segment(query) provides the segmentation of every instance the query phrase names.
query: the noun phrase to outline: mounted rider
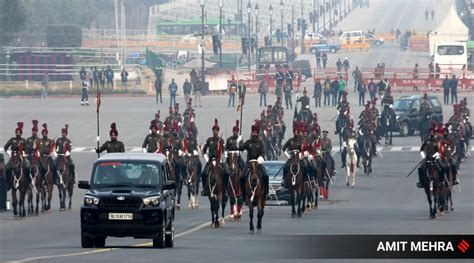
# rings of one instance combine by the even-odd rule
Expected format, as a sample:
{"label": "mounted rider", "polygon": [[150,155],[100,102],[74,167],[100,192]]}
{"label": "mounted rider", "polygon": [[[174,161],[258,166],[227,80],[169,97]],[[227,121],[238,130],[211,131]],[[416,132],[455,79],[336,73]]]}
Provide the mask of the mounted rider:
{"label": "mounted rider", "polygon": [[418,167],[419,182],[417,183],[417,187],[420,188],[424,188],[424,184],[427,180],[425,170],[426,172],[426,168],[427,160],[438,160],[440,157],[438,146],[438,142],[435,137],[435,128],[431,128],[430,133],[428,139],[424,141],[420,149],[420,154],[423,160],[422,164]]}
{"label": "mounted rider", "polygon": [[[225,195],[227,194],[226,190],[228,185],[229,176],[230,174],[226,166],[222,163],[222,159],[224,151],[224,141],[219,135],[220,128],[218,124],[218,120],[216,118],[212,130],[213,136],[208,138],[203,148],[203,154],[206,164],[201,175],[203,185],[206,185],[208,177],[210,166],[212,161],[216,161],[216,164],[221,166],[223,187]],[[209,195],[207,187],[204,187],[202,195],[207,196]]]}
{"label": "mounted rider", "polygon": [[440,165],[442,169],[443,175],[446,179],[448,176],[449,170],[451,170],[453,175],[453,185],[459,184],[457,177],[457,168],[455,159],[453,157],[455,146],[452,141],[449,137],[449,126],[447,123],[443,129],[442,127],[442,136],[439,141],[439,143]]}
{"label": "mounted rider", "polygon": [[106,141],[99,149],[94,150],[98,153],[104,152],[102,151],[107,151],[107,153],[114,153],[125,152],[125,148],[123,142],[122,142],[117,139],[118,135],[118,131],[116,128],[116,124],[115,122],[111,124],[111,130],[109,131],[110,141]]}
{"label": "mounted rider", "polygon": [[142,149],[144,153],[155,153],[159,152],[159,148],[161,139],[161,137],[158,133],[158,124],[156,120],[152,120],[150,126],[151,133],[146,136],[144,140],[142,145]]}
{"label": "mounted rider", "polygon": [[38,158],[38,149],[39,137],[37,136],[38,130],[38,120],[32,120],[33,127],[32,128],[32,136],[26,139],[25,148],[25,153],[29,160],[31,160],[34,158]]}
{"label": "mounted rider", "polygon": [[240,153],[240,146],[242,139],[243,138],[239,135],[240,129],[240,124],[239,120],[236,120],[236,124],[233,128],[232,130],[233,134],[228,138],[227,138],[225,146],[225,152],[224,154],[227,159],[227,164],[230,165],[229,161],[231,161],[227,158],[230,152],[233,152],[238,154],[238,164],[240,169],[243,170],[245,166],[244,162]]}
{"label": "mounted rider", "polygon": [[187,120],[189,121],[195,118],[195,111],[192,107],[192,98],[189,98],[188,102],[187,103],[187,109],[184,111],[183,116],[185,123]]}
{"label": "mounted rider", "polygon": [[55,142],[51,139],[48,138],[48,133],[47,124],[43,122],[43,129],[41,133],[42,137],[39,141],[38,149],[39,149],[40,156],[45,157],[47,157],[47,164],[43,163],[40,160],[40,167],[42,171],[42,175],[45,176],[47,169],[48,164],[53,170],[53,178],[54,184],[59,185],[59,177],[61,177],[52,156],[54,153],[55,146]]}
{"label": "mounted rider", "polygon": [[293,126],[293,130],[294,136],[291,138],[283,145],[282,150],[287,158],[287,160],[283,167],[283,175],[282,186],[286,188],[286,178],[289,171],[289,168],[292,160],[291,160],[295,153],[299,153],[299,163],[302,168],[303,173],[306,179],[308,175],[308,169],[304,162],[302,161],[303,157],[303,140],[302,135],[304,127],[299,122],[295,122]]}
{"label": "mounted rider", "polygon": [[257,166],[260,170],[262,177],[264,189],[264,194],[266,198],[269,192],[269,178],[266,172],[265,168],[262,164],[264,161],[265,150],[265,146],[262,140],[259,136],[260,132],[260,127],[259,122],[251,126],[251,135],[250,139],[243,143],[239,148],[240,151],[247,151],[247,160],[245,168],[241,178],[240,179],[240,188],[242,191],[241,201],[245,195],[245,183],[249,175],[248,176],[251,161],[257,161],[259,165]]}
{"label": "mounted rider", "polygon": [[170,105],[169,110],[169,116],[165,118],[165,122],[163,123],[170,125],[174,122],[175,118],[175,115],[173,111],[173,109]]}
{"label": "mounted rider", "polygon": [[[10,156],[18,156],[21,160],[24,171],[28,171],[29,167],[28,160],[24,156],[24,150],[26,142],[22,136],[23,128],[23,122],[18,122],[15,131],[15,137],[10,138],[4,146],[4,151]],[[12,170],[12,166],[11,162],[13,158],[10,158],[5,168],[6,182],[6,191],[9,191],[11,189],[12,177],[13,177]]]}
{"label": "mounted rider", "polygon": [[371,124],[370,126],[374,129],[372,130],[376,130],[379,126],[378,120],[379,116],[379,111],[376,106],[377,102],[377,98],[374,98],[371,103],[370,114]]}
{"label": "mounted rider", "polygon": [[[56,150],[57,154],[60,154],[65,156],[67,160],[67,162],[69,166],[69,172],[71,176],[72,182],[74,185],[75,183],[75,165],[73,161],[70,156],[72,151],[71,140],[67,138],[69,125],[67,123],[64,128],[61,129],[61,131],[62,137],[58,138],[56,141]],[[58,162],[57,158],[56,161],[55,165],[57,166]]]}
{"label": "mounted rider", "polygon": [[201,160],[199,156],[199,147],[196,135],[193,130],[194,129],[189,129],[187,133],[187,138],[186,136],[183,140],[183,154],[188,156],[191,158],[195,158],[197,162],[198,166],[198,173],[199,175],[202,171],[202,164]]}
{"label": "mounted rider", "polygon": [[[159,109],[155,115],[155,118],[151,121],[156,121],[156,122],[158,133],[160,133],[160,131],[161,131],[163,127],[163,123],[160,119],[160,111]],[[151,134],[151,130],[150,128],[150,132]]]}
{"label": "mounted rider", "polygon": [[334,170],[333,169],[333,174],[336,174],[337,172],[335,168],[335,162],[333,156],[331,155],[332,147],[332,142],[328,135],[329,132],[327,130],[323,130],[323,135],[321,139],[320,140],[320,154],[323,160],[329,159]]}
{"label": "mounted rider", "polygon": [[309,109],[310,102],[310,98],[307,95],[307,91],[306,87],[304,87],[303,94],[303,96],[297,99],[297,103],[300,102],[301,102],[301,110]]}
{"label": "mounted rider", "polygon": [[311,133],[316,132],[316,133],[318,140],[321,135],[321,129],[319,124],[318,123],[318,118],[317,113],[313,113],[313,123],[311,125]]}
{"label": "mounted rider", "polygon": [[339,103],[337,107],[338,112],[339,116],[336,122],[336,129],[335,134],[338,134],[341,128],[341,122],[344,118],[346,120],[346,124],[348,123],[350,116],[350,105],[348,101],[347,100],[347,94],[349,94],[345,91],[344,91],[342,96],[342,100]]}
{"label": "mounted rider", "polygon": [[[342,136],[343,140],[343,149],[341,152],[341,158],[342,164],[341,168],[342,168],[346,167],[347,147],[348,144],[350,139],[357,140],[357,134],[355,130],[354,129],[354,123],[352,119],[348,125],[348,129],[345,129]],[[358,144],[357,143],[354,145],[357,156],[359,156],[359,151],[357,146]],[[361,158],[358,158],[357,167],[359,167],[359,159]]]}

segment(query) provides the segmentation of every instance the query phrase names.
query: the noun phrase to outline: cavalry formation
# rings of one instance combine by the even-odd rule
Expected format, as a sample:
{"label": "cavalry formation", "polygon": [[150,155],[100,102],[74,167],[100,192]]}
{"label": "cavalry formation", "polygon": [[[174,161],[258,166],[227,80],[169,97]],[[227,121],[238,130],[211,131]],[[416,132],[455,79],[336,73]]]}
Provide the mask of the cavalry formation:
{"label": "cavalry formation", "polygon": [[[150,122],[149,133],[144,140],[142,146],[144,152],[164,154],[167,160],[165,166],[169,174],[176,182],[176,208],[180,209],[183,186],[187,186],[188,208],[195,209],[199,207],[198,199],[200,182],[203,190],[201,194],[209,198],[211,212],[212,228],[223,226],[226,204],[230,200],[230,217],[234,220],[240,220],[244,202],[249,206],[250,232],[254,233],[254,208],[257,207],[257,231],[261,233],[265,202],[269,192],[269,178],[262,163],[266,160],[278,160],[282,154],[288,159],[281,169],[283,173],[283,186],[287,188],[290,194],[292,217],[301,217],[306,209],[317,208],[319,199],[328,199],[330,186],[336,173],[335,164],[332,154],[332,143],[327,130],[321,130],[317,113],[312,113],[309,106],[309,98],[305,89],[301,98],[296,100],[301,103],[301,111],[295,109],[292,126],[294,135],[283,144],[287,127],[283,120],[284,111],[280,97],[262,113],[252,126],[250,139],[243,141],[241,134],[241,123],[238,119],[232,129],[232,136],[224,140],[220,131],[219,121],[215,119],[211,135],[202,146],[197,140],[198,131],[194,120],[196,116],[190,98],[182,115],[179,111],[179,105],[169,109],[169,115],[161,122],[159,110]],[[23,123],[18,121],[15,136],[9,140],[3,149],[11,156],[6,167],[7,187],[12,190],[13,212],[15,216],[26,217],[25,199],[29,215],[38,214],[41,201],[41,212],[51,211],[51,201],[54,184],[59,188],[60,210],[66,210],[66,195],[70,198],[67,208],[71,210],[71,198],[75,181],[75,169],[71,156],[71,141],[67,138],[68,124],[61,131],[62,136],[54,141],[48,137],[47,123],[43,123],[42,137],[38,138],[38,120],[33,120],[32,136],[23,140]],[[423,160],[418,164],[419,186],[425,190],[430,206],[430,216],[434,218],[437,212],[453,210],[452,195],[453,186],[458,184],[457,175],[461,162],[468,155],[469,142],[472,132],[466,98],[454,108],[454,114],[445,125],[436,123],[430,118],[430,104],[426,93],[420,107],[420,124],[419,129],[422,140],[421,154]],[[335,133],[339,138],[342,167],[346,167],[346,186],[356,187],[356,173],[361,161],[366,175],[371,175],[373,158],[378,155],[376,144],[385,136],[385,144],[392,145],[392,134],[396,119],[393,109],[393,100],[389,86],[382,97],[382,111],[380,115],[376,105],[377,99],[368,101],[355,127],[346,93],[342,94],[338,107]],[[99,153],[124,152],[126,147],[118,138],[117,124],[111,123],[110,139],[95,151]],[[242,156],[243,151],[247,152],[245,162]],[[33,199],[36,195],[36,207]],[[206,162],[203,168],[202,159]]]}

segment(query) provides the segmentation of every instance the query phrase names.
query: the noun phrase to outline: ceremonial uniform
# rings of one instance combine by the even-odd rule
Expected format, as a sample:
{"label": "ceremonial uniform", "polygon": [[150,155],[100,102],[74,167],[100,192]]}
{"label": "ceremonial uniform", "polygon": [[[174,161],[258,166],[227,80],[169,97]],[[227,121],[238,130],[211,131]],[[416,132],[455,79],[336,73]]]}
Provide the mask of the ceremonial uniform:
{"label": "ceremonial uniform", "polygon": [[[240,154],[240,150],[241,136],[238,135],[240,127],[239,126],[239,119],[238,121],[237,119],[236,124],[233,128],[233,135],[228,138],[227,138],[225,146],[226,156],[227,157],[230,151],[236,152],[238,151],[239,152],[238,157],[238,163],[239,167],[243,170],[245,166],[242,158]],[[227,164],[230,165],[229,160],[228,158],[227,160]]]}
{"label": "ceremonial uniform", "polygon": [[334,170],[333,171],[334,175],[336,172],[335,167],[335,163],[334,159],[331,154],[332,148],[332,142],[330,138],[324,136],[324,134],[328,134],[328,132],[327,131],[323,131],[323,136],[320,140],[319,145],[320,143],[320,150],[322,157],[322,158],[324,161],[326,157],[327,158],[329,159]]}
{"label": "ceremonial uniform", "polygon": [[305,86],[303,93],[304,94],[303,97],[299,98],[297,101],[297,102],[301,102],[301,107],[302,111],[304,109],[309,109],[310,102],[310,98],[307,95],[307,91]]}
{"label": "ceremonial uniform", "polygon": [[420,188],[423,188],[429,181],[429,177],[428,179],[425,170],[426,172],[426,162],[429,158],[430,160],[434,159],[439,158],[438,147],[438,143],[435,138],[433,134],[426,140],[425,140],[420,149],[420,153],[424,161],[420,166],[418,169],[419,181],[416,185]]}
{"label": "ceremonial uniform", "polygon": [[[10,138],[4,146],[4,150],[8,155],[12,156],[16,156],[20,159],[23,168],[26,173],[29,168],[28,161],[23,157],[24,153],[24,150],[26,142],[22,136],[23,122],[18,122],[15,131],[15,137]],[[11,187],[12,177],[13,177],[12,173],[12,169],[11,162],[13,158],[10,159],[5,167],[6,183],[7,191],[9,191]]]}
{"label": "ceremonial uniform", "polygon": [[59,186],[59,177],[61,176],[58,172],[57,167],[51,155],[54,150],[55,146],[55,142],[51,139],[48,138],[48,133],[47,124],[45,123],[41,126],[43,126],[42,135],[43,137],[39,139],[38,144],[38,151],[41,157],[47,157],[47,162],[49,163],[44,163],[41,161],[39,162],[41,171],[43,176],[45,176],[46,171],[47,173],[48,165],[53,168],[53,175],[54,183]]}
{"label": "ceremonial uniform", "polygon": [[[357,134],[355,130],[353,128],[353,122],[351,121],[347,130],[346,128],[342,135],[343,141],[343,149],[341,152],[341,158],[342,164],[341,168],[343,168],[346,166],[347,150],[347,146],[349,142],[350,139],[357,140]],[[356,143],[355,145],[354,145],[357,156],[359,156],[359,151]],[[361,158],[358,158],[357,167],[359,167],[359,159]]]}
{"label": "ceremonial uniform", "polygon": [[159,151],[161,136],[157,133],[158,127],[158,122],[154,119],[151,123],[150,128],[153,132],[151,133],[146,136],[142,145],[143,152],[152,153],[160,152]]}
{"label": "ceremonial uniform", "polygon": [[[68,126],[66,123],[65,128],[62,129],[62,137],[57,139],[56,142],[56,151],[57,153],[65,156],[68,164],[69,166],[69,172],[72,178],[73,184],[75,183],[75,165],[72,159],[71,158],[72,147],[70,139],[66,137],[68,133]],[[56,167],[57,165],[57,161],[59,160],[56,160]]]}
{"label": "ceremonial uniform", "polygon": [[96,149],[96,152],[99,153],[105,151],[108,153],[114,153],[125,152],[125,148],[123,142],[117,140],[115,136],[118,136],[118,132],[116,129],[116,124],[112,122],[110,132],[109,132],[111,139],[110,141],[106,141],[99,149]]}
{"label": "ceremonial uniform", "polygon": [[344,92],[342,96],[342,101],[338,103],[337,109],[339,113],[339,116],[337,120],[336,121],[336,129],[335,134],[338,134],[341,128],[341,123],[345,118],[348,122],[348,120],[350,113],[350,105],[348,101],[347,103],[347,92]]}
{"label": "ceremonial uniform", "polygon": [[286,183],[286,179],[288,175],[290,165],[295,153],[300,153],[300,160],[299,162],[306,179],[308,175],[308,169],[306,165],[302,160],[303,154],[303,139],[300,133],[302,133],[304,129],[300,123],[295,123],[293,129],[294,133],[294,137],[291,138],[283,145],[282,150],[285,154],[288,159],[285,163],[283,167],[283,175],[282,186],[287,187]]}

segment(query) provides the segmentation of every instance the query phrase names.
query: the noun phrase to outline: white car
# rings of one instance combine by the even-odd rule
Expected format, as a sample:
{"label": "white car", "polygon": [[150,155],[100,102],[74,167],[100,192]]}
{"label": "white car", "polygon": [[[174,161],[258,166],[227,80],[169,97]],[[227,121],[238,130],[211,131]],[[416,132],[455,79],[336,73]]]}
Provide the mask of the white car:
{"label": "white car", "polygon": [[305,39],[316,40],[324,40],[322,39],[326,38],[319,33],[309,32],[305,34]]}

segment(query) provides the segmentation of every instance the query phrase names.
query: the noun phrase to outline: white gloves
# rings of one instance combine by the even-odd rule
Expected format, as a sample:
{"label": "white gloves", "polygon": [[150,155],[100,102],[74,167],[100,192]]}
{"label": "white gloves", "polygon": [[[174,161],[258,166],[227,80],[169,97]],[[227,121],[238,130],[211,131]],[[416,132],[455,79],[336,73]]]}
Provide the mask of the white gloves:
{"label": "white gloves", "polygon": [[54,159],[58,158],[57,157],[57,153],[58,152],[54,151],[49,155]]}
{"label": "white gloves", "polygon": [[420,155],[422,159],[425,159],[426,155],[423,150],[422,152],[421,150]]}
{"label": "white gloves", "polygon": [[71,155],[72,154],[68,151],[67,150],[65,154],[66,156],[66,157]]}
{"label": "white gloves", "polygon": [[314,156],[313,155],[309,155],[309,160],[314,160]]}
{"label": "white gloves", "polygon": [[286,151],[284,151],[284,155],[285,155],[287,159],[290,159],[290,154]]}
{"label": "white gloves", "polygon": [[257,159],[257,161],[260,165],[261,164],[264,162],[264,158],[261,156],[260,155]]}
{"label": "white gloves", "polygon": [[242,141],[242,137],[240,134],[237,139],[237,143],[240,143]]}
{"label": "white gloves", "polygon": [[147,153],[147,152],[146,148],[142,148],[143,153]]}
{"label": "white gloves", "polygon": [[228,151],[225,151],[224,153],[224,157],[227,158],[228,158]]}
{"label": "white gloves", "polygon": [[207,153],[203,155],[204,159],[206,163],[209,161],[209,156]]}
{"label": "white gloves", "polygon": [[393,105],[391,104],[388,106],[391,108],[393,108]]}
{"label": "white gloves", "polygon": [[321,150],[319,148],[317,151],[318,156],[319,155],[321,155]]}
{"label": "white gloves", "polygon": [[96,142],[99,142],[100,140],[100,136],[97,136],[96,138]]}
{"label": "white gloves", "polygon": [[345,141],[342,143],[342,145],[344,148],[348,146],[347,145]]}
{"label": "white gloves", "polygon": [[304,151],[304,157],[308,157],[309,156],[309,152],[308,151]]}
{"label": "white gloves", "polygon": [[182,150],[178,150],[178,154],[179,156],[183,156],[183,151]]}
{"label": "white gloves", "polygon": [[266,130],[263,131],[265,137],[266,135],[267,137],[267,133]]}
{"label": "white gloves", "polygon": [[194,150],[193,152],[194,156],[198,156],[198,154],[199,154],[197,150]]}
{"label": "white gloves", "polygon": [[432,157],[436,159],[440,158],[440,156],[439,152],[436,152]]}
{"label": "white gloves", "polygon": [[9,149],[5,152],[9,155],[7,156],[11,156],[12,151]]}

